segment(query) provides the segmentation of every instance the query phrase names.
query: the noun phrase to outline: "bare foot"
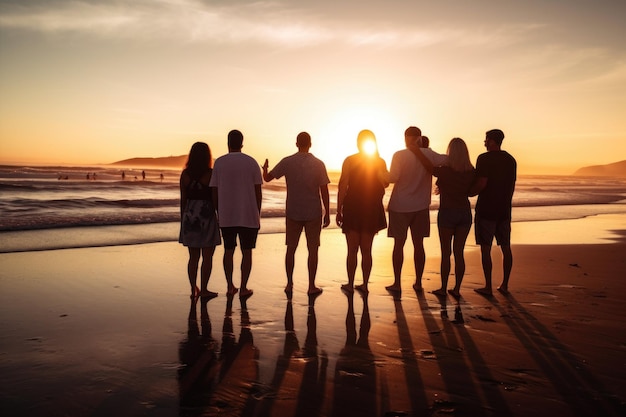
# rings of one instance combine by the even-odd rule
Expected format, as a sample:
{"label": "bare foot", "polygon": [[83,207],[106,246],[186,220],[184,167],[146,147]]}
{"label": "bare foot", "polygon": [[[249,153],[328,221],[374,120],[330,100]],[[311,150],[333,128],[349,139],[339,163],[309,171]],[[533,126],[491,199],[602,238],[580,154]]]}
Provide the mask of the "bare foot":
{"label": "bare foot", "polygon": [[293,292],[293,283],[288,283],[283,291],[288,294]]}
{"label": "bare foot", "polygon": [[459,291],[456,291],[452,289],[447,291],[449,292],[448,293],[453,296],[453,297],[458,299],[461,296]]}
{"label": "bare foot", "polygon": [[243,298],[247,298],[253,295],[253,291],[250,289],[245,288],[244,290],[242,287],[240,294],[240,298],[245,299]]}
{"label": "bare foot", "polygon": [[237,293],[238,291],[237,287],[231,286],[229,288],[228,286],[227,294],[229,295],[233,295]]}
{"label": "bare foot", "polygon": [[422,293],[423,292],[423,288],[420,284],[414,283],[413,286],[414,291],[418,293]]}
{"label": "bare foot", "polygon": [[484,296],[488,296],[488,297],[492,296],[492,290],[489,288],[477,288],[479,289],[474,289],[475,292]]}
{"label": "bare foot", "polygon": [[401,287],[400,285],[392,284],[394,285],[385,286],[386,290],[394,292],[401,292]]}
{"label": "bare foot", "polygon": [[353,293],[354,291],[354,289],[352,285],[348,284],[342,284],[341,286],[341,290],[349,293]]}
{"label": "bare foot", "polygon": [[308,293],[308,295],[318,295],[322,293],[323,292],[322,288],[314,287],[313,288],[309,288]]}
{"label": "bare foot", "polygon": [[505,295],[508,295],[509,293],[508,288],[504,286],[501,286],[496,289],[501,293]]}
{"label": "bare foot", "polygon": [[218,294],[219,293],[206,290],[204,290],[200,292],[200,297],[205,299],[209,299],[214,298],[218,296]]}
{"label": "bare foot", "polygon": [[431,292],[433,294],[439,296],[446,296],[446,292],[445,289],[441,288],[436,290],[435,290]]}
{"label": "bare foot", "polygon": [[367,284],[359,284],[361,285],[356,285],[355,288],[356,290],[364,293],[368,293],[369,292]]}

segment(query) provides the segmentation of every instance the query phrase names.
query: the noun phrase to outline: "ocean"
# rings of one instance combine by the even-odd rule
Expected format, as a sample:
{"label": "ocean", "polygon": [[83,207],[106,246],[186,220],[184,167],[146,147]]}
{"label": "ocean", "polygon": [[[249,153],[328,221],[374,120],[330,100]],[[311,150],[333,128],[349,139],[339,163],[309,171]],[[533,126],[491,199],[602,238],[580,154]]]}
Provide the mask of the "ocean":
{"label": "ocean", "polygon": [[[178,235],[179,209],[179,170],[146,168],[144,178],[141,170],[108,166],[86,167],[38,166],[5,166],[0,166],[0,253],[25,251],[177,241]],[[513,201],[513,222],[573,219],[602,214],[626,214],[626,178],[605,177],[553,176],[519,176]],[[284,180],[276,180],[263,185],[263,196],[261,233],[279,233],[284,231],[284,204],[286,190]],[[333,213],[336,200],[338,173],[330,173],[331,209]],[[439,197],[433,192],[431,222],[435,223]],[[386,205],[393,185],[387,189],[385,197]]]}

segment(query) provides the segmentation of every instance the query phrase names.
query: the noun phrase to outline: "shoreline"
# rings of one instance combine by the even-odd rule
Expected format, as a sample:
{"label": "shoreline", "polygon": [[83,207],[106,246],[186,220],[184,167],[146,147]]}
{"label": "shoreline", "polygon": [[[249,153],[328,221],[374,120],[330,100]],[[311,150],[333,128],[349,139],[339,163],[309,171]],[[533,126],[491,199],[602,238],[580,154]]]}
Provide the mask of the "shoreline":
{"label": "shoreline", "polygon": [[[220,295],[206,303],[190,303],[185,268],[188,253],[176,242],[0,254],[0,315],[0,402],[9,415],[214,415],[221,414],[286,416],[293,415],[412,415],[500,416],[553,415],[623,415],[626,397],[626,375],[623,369],[626,283],[622,278],[626,269],[626,216],[617,216],[622,220],[587,218],[576,226],[599,241],[589,244],[513,244],[514,263],[510,295],[485,298],[472,290],[483,285],[479,248],[468,243],[465,253],[467,269],[459,301],[430,294],[439,284],[439,254],[436,233],[426,240],[425,293],[417,294],[410,289],[414,276],[410,261],[411,243],[406,244],[402,297],[394,297],[383,289],[392,282],[391,254],[392,240],[380,235],[374,239],[374,263],[368,296],[342,294],[339,286],[345,282],[345,241],[339,229],[323,231],[317,284],[325,290],[311,305],[306,294],[306,251],[302,243],[296,255],[295,287],[292,301],[284,295],[284,235],[261,234],[254,255],[250,286],[256,293],[244,303],[226,298],[220,248],[215,253],[210,288]],[[560,237],[572,233],[568,224],[553,227],[519,222],[513,232],[540,240],[539,232]],[[498,285],[502,271],[494,266],[494,285]],[[499,265],[498,251],[494,250],[494,265]]]}
{"label": "shoreline", "polygon": [[[165,242],[178,242],[179,222],[163,222],[140,224],[89,226],[0,232],[0,253],[12,253],[68,249],[119,246]],[[626,206],[587,205],[577,207],[571,212],[559,210],[560,206],[553,206],[546,212],[545,208],[536,207],[537,211],[533,215],[533,210],[525,210],[525,214],[512,222],[514,230],[516,224],[524,224],[523,230],[530,227],[534,233],[524,233],[514,237],[513,242],[534,244],[549,243],[600,243],[610,237],[604,232],[600,237],[594,228],[582,228],[577,225],[591,219],[596,223],[598,228],[605,228],[608,221],[623,224],[626,218]],[[259,234],[284,234],[284,217],[262,217]],[[431,210],[431,237],[437,238],[437,210]],[[566,237],[546,229],[558,229],[569,223],[569,233]],[[326,230],[338,230],[331,216],[331,224]],[[473,224],[467,244],[471,245],[473,237]],[[386,230],[378,234],[386,238]]]}

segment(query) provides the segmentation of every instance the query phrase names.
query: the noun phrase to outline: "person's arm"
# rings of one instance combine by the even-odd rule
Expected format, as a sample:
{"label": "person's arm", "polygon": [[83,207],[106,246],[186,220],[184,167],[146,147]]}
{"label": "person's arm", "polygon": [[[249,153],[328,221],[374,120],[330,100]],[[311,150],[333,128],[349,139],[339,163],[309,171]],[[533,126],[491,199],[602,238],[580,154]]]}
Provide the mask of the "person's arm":
{"label": "person's arm", "polygon": [[469,196],[472,197],[477,195],[486,187],[487,183],[487,177],[476,177],[476,178],[469,192]]}
{"label": "person's arm", "polygon": [[268,159],[265,159],[264,165],[262,166],[263,170],[263,178],[265,182],[269,182],[275,178],[272,174],[268,172],[268,168],[269,164],[268,163]]}
{"label": "person's arm", "polygon": [[409,148],[411,151],[417,158],[422,164],[426,170],[429,174],[432,174],[433,170],[433,165],[430,160],[426,157],[422,151],[422,148],[421,148],[417,146],[410,146]]}
{"label": "person's arm", "polygon": [[380,161],[378,173],[378,178],[384,188],[388,187],[390,183],[390,176],[388,171],[386,165],[385,161],[381,158]]}
{"label": "person's arm", "polygon": [[256,184],[254,185],[255,189],[255,192],[258,210],[260,214],[261,211],[262,199],[262,195],[261,184]]}
{"label": "person's arm", "polygon": [[330,216],[329,193],[328,186],[329,185],[325,184],[319,187],[323,205],[324,210],[323,225],[324,228],[330,225]]}
{"label": "person's arm", "polygon": [[218,214],[219,216],[218,203],[218,187],[209,187],[211,188],[212,196],[212,200],[213,206]]}
{"label": "person's arm", "polygon": [[343,164],[340,178],[338,186],[337,200],[336,217],[336,223],[340,228],[343,223],[343,203],[345,196],[347,192],[349,181],[349,166],[348,159],[346,159]]}
{"label": "person's arm", "polygon": [[184,171],[181,175],[179,183],[180,189],[180,209],[181,219],[187,204],[187,190],[189,183],[189,178]]}

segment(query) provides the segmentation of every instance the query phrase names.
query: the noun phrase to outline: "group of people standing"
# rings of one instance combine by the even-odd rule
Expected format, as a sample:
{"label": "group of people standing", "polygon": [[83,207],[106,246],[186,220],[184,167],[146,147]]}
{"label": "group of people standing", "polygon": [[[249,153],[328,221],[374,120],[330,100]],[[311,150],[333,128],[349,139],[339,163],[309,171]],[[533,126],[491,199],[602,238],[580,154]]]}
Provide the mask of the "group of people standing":
{"label": "group of people standing", "polygon": [[[478,195],[475,218],[476,241],[480,248],[486,287],[475,290],[484,295],[492,294],[492,271],[491,250],[494,236],[503,253],[503,282],[497,289],[506,294],[512,266],[511,238],[511,203],[516,181],[516,161],[509,153],[501,149],[504,133],[497,129],[486,132],[484,143],[487,151],[479,156],[474,169],[465,142],[459,138],[451,139],[446,154],[439,154],[428,147],[428,140],[417,127],[412,126],[405,130],[405,149],[394,153],[389,171],[378,153],[374,132],[362,130],[357,137],[358,152],[344,160],[338,186],[336,222],[345,235],[348,249],[346,263],[348,282],[341,287],[344,292],[367,291],[372,266],[372,245],[375,234],[386,228],[394,243],[392,258],[395,282],[385,288],[391,292],[400,292],[405,243],[410,230],[414,248],[415,291],[421,292],[425,258],[423,239],[430,235],[429,207],[431,202],[432,176],[436,177],[440,203],[437,221],[441,248],[441,288],[432,292],[439,296],[451,295],[458,298],[465,270],[463,251],[472,223],[472,215],[469,197]],[[243,299],[254,293],[247,286],[252,264],[252,250],[255,246],[260,224],[262,182],[285,177],[287,187],[286,210],[286,247],[285,266],[287,278],[286,292],[289,296],[293,290],[294,259],[301,233],[305,232],[308,251],[309,295],[319,295],[323,290],[315,285],[321,230],[330,224],[329,178],[324,163],[310,153],[311,136],[303,131],[295,139],[298,152],[283,159],[270,171],[267,158],[260,172],[257,161],[242,152],[243,136],[237,129],[228,133],[228,153],[216,159],[213,168],[211,152],[206,143],[198,142],[193,145],[180,179],[181,203],[181,227],[179,241],[189,249],[188,273],[192,297],[214,298],[218,294],[207,289],[215,247],[224,241],[224,266],[229,296],[238,292]],[[240,289],[233,284],[233,258],[238,236],[242,252]],[[389,225],[383,202],[385,190],[391,183],[395,184],[388,203]],[[455,262],[455,286],[447,292],[452,254]],[[362,284],[354,285],[359,251],[361,255]],[[196,284],[199,259],[202,258],[200,288]]]}

